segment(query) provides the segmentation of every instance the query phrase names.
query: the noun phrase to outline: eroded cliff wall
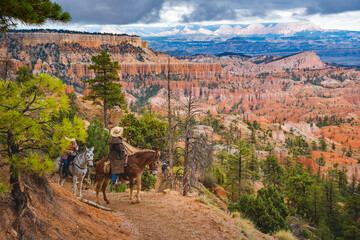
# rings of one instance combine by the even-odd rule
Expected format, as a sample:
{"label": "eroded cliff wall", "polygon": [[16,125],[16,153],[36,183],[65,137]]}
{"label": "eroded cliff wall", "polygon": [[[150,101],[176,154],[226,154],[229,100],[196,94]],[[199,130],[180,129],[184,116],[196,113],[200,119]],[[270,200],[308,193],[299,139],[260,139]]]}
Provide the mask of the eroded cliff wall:
{"label": "eroded cliff wall", "polygon": [[61,78],[67,85],[74,85],[76,90],[83,90],[85,86],[82,81],[94,77],[93,71],[89,70],[88,66],[92,64],[91,57],[98,54],[102,51],[106,51],[110,54],[113,61],[118,61],[121,67],[120,76],[125,81],[129,76],[136,75],[146,76],[152,74],[159,75],[168,73],[169,59],[171,74],[186,75],[192,78],[199,78],[214,79],[225,76],[223,69],[220,64],[207,63],[203,64],[195,63],[191,63],[175,59],[165,54],[149,49],[146,42],[142,42],[140,37],[136,36],[122,35],[108,35],[84,33],[77,33],[46,31],[11,32],[6,35],[0,35],[0,63],[3,69],[5,59],[11,62],[10,67],[13,72],[23,65],[29,66],[35,74],[42,73],[49,73]]}

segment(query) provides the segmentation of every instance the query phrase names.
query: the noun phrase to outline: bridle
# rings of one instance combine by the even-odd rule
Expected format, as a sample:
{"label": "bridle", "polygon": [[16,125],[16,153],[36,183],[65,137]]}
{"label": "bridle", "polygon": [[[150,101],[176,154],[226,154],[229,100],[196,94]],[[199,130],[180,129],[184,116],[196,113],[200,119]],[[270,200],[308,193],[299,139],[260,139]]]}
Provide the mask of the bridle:
{"label": "bridle", "polygon": [[[153,158],[149,158],[151,159],[146,161],[144,169],[146,170],[147,169],[146,166],[147,165],[151,166],[150,165],[149,163],[151,163],[151,165],[154,165],[155,169],[152,168],[147,170],[155,171],[157,170],[156,167],[155,161],[157,156],[157,152],[155,151],[154,150],[154,154]],[[132,164],[128,163],[128,165],[129,167],[141,170],[141,167],[135,166]],[[131,156],[130,154],[129,157]]]}
{"label": "bridle", "polygon": [[85,160],[86,164],[85,167],[82,167],[78,165],[75,161],[72,161],[73,165],[74,165],[82,170],[86,169],[88,167],[90,160],[90,156],[89,158],[87,154],[88,150],[85,150],[84,155],[85,153]]}

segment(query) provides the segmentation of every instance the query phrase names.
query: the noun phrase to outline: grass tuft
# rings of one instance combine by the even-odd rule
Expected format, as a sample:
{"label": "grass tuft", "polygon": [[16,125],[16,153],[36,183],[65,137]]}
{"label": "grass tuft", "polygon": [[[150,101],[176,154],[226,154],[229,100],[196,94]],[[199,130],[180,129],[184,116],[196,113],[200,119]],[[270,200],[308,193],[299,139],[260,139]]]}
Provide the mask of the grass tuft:
{"label": "grass tuft", "polygon": [[277,232],[272,235],[274,236],[281,240],[297,240],[299,239],[295,237],[291,232],[283,230],[281,230]]}

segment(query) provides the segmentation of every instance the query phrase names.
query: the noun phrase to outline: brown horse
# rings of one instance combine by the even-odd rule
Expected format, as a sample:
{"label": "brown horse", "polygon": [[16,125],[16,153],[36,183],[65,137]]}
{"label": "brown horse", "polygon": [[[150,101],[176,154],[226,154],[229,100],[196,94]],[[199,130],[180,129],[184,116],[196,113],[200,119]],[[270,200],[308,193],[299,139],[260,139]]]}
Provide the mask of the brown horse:
{"label": "brown horse", "polygon": [[[156,175],[156,172],[159,165],[160,154],[159,150],[155,151],[151,150],[143,150],[128,156],[128,163],[124,170],[124,177],[130,181],[130,199],[133,203],[141,201],[140,197],[141,183],[141,177],[145,167],[148,165],[153,175]],[[106,174],[104,171],[104,163],[109,159],[105,158],[97,163],[95,168],[96,174],[96,197],[98,205],[99,203],[99,199],[98,195],[101,187],[103,194],[104,200],[108,205],[110,202],[106,196],[106,191],[107,187],[110,182],[112,177],[111,173]],[[137,181],[137,198],[135,202],[133,199],[133,192],[135,181]]]}

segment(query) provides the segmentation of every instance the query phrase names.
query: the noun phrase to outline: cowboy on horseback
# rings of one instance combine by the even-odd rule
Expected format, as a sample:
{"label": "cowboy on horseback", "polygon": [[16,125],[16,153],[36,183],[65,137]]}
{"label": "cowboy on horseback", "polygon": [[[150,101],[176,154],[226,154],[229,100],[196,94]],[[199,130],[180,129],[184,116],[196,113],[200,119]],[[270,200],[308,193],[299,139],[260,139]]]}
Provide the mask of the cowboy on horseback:
{"label": "cowboy on horseback", "polygon": [[69,150],[66,150],[64,155],[61,156],[61,159],[63,163],[62,174],[62,178],[66,178],[67,176],[68,169],[71,162],[75,157],[77,154],[77,150],[78,152],[79,148],[76,142],[76,139],[74,138],[68,139],[70,138],[64,137],[68,140],[72,142],[71,146],[70,146]]}
{"label": "cowboy on horseback", "polygon": [[111,129],[111,135],[109,141],[110,147],[109,158],[111,167],[112,181],[113,186],[117,183],[117,179],[118,175],[124,173],[125,161],[126,156],[125,147],[122,140],[123,128],[118,126]]}

